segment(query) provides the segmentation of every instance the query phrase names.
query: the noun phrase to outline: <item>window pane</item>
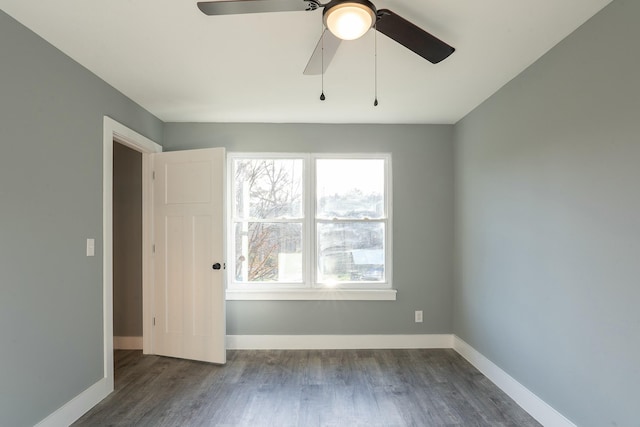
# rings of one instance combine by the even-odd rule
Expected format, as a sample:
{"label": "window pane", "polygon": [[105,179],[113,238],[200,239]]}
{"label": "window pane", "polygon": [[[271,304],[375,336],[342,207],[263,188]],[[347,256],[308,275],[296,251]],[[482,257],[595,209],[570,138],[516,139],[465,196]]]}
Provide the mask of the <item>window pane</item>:
{"label": "window pane", "polygon": [[238,159],[234,161],[235,178],[234,184],[235,198],[235,218],[271,219],[282,218],[298,218],[302,216],[303,190],[303,159]]}
{"label": "window pane", "polygon": [[318,270],[318,281],[324,283],[355,282],[380,282],[385,280],[384,222],[342,222],[340,223],[318,223],[317,228]]}
{"label": "window pane", "polygon": [[235,279],[239,282],[301,282],[303,278],[302,261],[302,225],[298,223],[269,223],[241,222],[235,224]]}
{"label": "window pane", "polygon": [[317,218],[339,218],[358,219],[369,218],[373,219],[385,217],[385,201],[384,197],[385,185],[385,163],[383,159],[318,159],[316,163],[316,194]]}

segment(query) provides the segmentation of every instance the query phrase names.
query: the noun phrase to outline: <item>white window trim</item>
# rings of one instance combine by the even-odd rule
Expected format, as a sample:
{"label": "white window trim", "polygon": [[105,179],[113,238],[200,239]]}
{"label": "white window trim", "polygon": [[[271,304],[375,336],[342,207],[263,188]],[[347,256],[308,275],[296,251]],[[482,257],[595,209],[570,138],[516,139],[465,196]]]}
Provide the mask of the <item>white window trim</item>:
{"label": "white window trim", "polygon": [[373,300],[380,301],[385,300],[396,301],[396,289],[324,289],[314,288],[304,289],[300,288],[298,289],[271,289],[267,290],[249,289],[227,289],[226,294],[226,300],[355,300],[359,301],[368,300]]}
{"label": "white window trim", "polygon": [[[304,254],[303,261],[304,279],[301,283],[245,284],[234,284],[232,276],[228,275],[226,283],[226,300],[396,300],[396,290],[392,288],[392,241],[392,174],[390,153],[333,153],[227,152],[227,168],[229,175],[227,182],[227,195],[233,195],[233,163],[234,159],[261,158],[304,159],[303,169],[305,182],[303,198],[304,202],[303,241]],[[384,159],[386,172],[385,181],[386,205],[385,250],[385,283],[350,283],[334,287],[317,283],[317,272],[315,267],[316,247],[314,234],[316,225],[315,216],[316,204],[315,191],[315,159]],[[227,216],[231,225],[227,228],[227,251],[231,251],[234,212],[233,202],[227,203]]]}

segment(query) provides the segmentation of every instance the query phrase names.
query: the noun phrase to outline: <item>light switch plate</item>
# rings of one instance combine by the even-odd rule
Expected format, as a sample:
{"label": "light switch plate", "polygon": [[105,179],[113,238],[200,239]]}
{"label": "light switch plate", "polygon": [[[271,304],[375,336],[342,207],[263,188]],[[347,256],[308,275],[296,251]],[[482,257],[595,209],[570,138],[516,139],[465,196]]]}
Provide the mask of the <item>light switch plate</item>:
{"label": "light switch plate", "polygon": [[95,255],[95,239],[91,238],[88,238],[86,244],[86,256],[91,257]]}

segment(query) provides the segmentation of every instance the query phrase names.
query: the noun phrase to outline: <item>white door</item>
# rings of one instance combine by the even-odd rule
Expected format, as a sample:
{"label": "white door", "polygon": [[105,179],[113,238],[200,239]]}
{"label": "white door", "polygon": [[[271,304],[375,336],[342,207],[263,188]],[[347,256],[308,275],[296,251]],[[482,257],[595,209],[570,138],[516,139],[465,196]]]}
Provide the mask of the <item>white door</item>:
{"label": "white door", "polygon": [[218,363],[226,363],[224,277],[225,273],[223,227],[224,200],[225,152],[223,148],[158,153],[153,155],[154,178],[154,309],[153,354]]}

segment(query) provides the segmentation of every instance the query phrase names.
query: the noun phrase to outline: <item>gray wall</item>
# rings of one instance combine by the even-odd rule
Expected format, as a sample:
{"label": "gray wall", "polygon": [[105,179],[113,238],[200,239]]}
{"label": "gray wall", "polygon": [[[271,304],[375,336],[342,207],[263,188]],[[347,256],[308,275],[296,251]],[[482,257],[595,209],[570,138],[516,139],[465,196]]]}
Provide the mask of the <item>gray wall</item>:
{"label": "gray wall", "polygon": [[[229,301],[227,305],[227,334],[402,334],[451,333],[453,219],[453,157],[452,126],[386,125],[248,124],[215,124],[169,123],[165,125],[164,145],[165,151],[225,146],[227,151],[302,152],[392,152],[393,188],[393,286],[398,290],[397,301],[332,302],[328,301]],[[414,324],[413,311],[424,310],[424,324]]]}
{"label": "gray wall", "polygon": [[638,53],[640,2],[633,0],[617,0],[456,125],[456,240],[457,244],[454,332],[579,426],[639,426],[640,332],[640,57]]}
{"label": "gray wall", "polygon": [[[0,11],[0,350],[0,425],[16,427],[34,425],[100,379],[103,375],[102,310],[102,147],[103,115],[107,115],[161,143],[162,123],[118,92],[4,13]],[[85,240],[88,236],[96,239],[96,257],[85,257]]]}
{"label": "gray wall", "polygon": [[142,322],[142,154],[121,144],[114,143],[113,154],[113,332],[114,336],[131,337],[141,337],[143,333]]}
{"label": "gray wall", "polygon": [[[640,3],[633,0],[615,0],[612,4],[455,126],[230,124],[164,124],[0,11],[0,340],[0,425],[27,426],[35,424],[102,377],[102,116],[107,115],[155,140],[170,150],[223,146],[229,151],[392,152],[394,176],[394,286],[399,292],[396,302],[228,302],[228,334],[318,334],[455,333],[580,426],[640,426],[636,402],[640,380],[640,315],[636,305],[640,298],[640,214],[640,166],[640,60],[638,54]],[[452,290],[454,193],[456,205],[456,285]],[[96,237],[96,258],[85,258],[85,238]],[[413,323],[413,310],[424,309],[425,323]]]}

